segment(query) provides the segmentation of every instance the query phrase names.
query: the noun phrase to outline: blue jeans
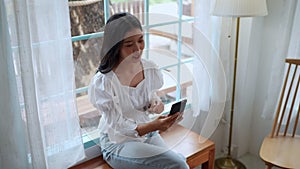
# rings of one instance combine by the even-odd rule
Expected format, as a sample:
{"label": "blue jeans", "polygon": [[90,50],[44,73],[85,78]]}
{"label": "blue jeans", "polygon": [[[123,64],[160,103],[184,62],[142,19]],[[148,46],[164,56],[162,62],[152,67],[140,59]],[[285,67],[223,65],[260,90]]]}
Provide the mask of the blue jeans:
{"label": "blue jeans", "polygon": [[100,134],[100,145],[104,160],[112,167],[115,169],[188,169],[189,167],[186,162],[186,159],[180,154],[176,153],[172,150],[168,149],[160,135],[156,132],[153,132],[146,135],[147,138],[145,142],[136,142],[136,141],[121,143],[120,144],[116,143],[111,143],[107,135],[108,134]]}

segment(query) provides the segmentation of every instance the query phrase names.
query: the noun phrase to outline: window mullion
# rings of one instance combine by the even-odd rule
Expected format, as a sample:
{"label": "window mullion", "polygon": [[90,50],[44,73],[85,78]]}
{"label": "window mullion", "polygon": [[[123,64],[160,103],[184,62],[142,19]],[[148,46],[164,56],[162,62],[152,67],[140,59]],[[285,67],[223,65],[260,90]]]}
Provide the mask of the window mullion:
{"label": "window mullion", "polygon": [[177,76],[176,93],[176,100],[178,101],[181,97],[181,88],[180,83],[181,79],[180,75],[181,69],[181,51],[182,47],[181,45],[182,39],[181,35],[182,23],[182,0],[178,0],[178,25],[177,48]]}
{"label": "window mullion", "polygon": [[104,14],[105,24],[110,16],[110,5],[109,0],[104,0],[104,5],[103,3],[104,7]]}
{"label": "window mullion", "polygon": [[144,38],[145,42],[145,46],[146,52],[145,54],[147,59],[149,59],[149,42],[150,44],[149,37],[149,0],[144,0],[144,10],[145,8],[144,15],[144,22],[145,28],[144,26],[145,30],[144,31],[146,32]]}

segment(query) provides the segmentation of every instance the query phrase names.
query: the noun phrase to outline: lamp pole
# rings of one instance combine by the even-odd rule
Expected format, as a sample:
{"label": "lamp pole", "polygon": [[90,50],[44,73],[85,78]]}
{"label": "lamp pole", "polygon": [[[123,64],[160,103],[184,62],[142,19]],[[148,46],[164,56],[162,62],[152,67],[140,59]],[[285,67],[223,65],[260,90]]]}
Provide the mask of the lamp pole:
{"label": "lamp pole", "polygon": [[232,88],[232,98],[231,105],[230,120],[229,133],[228,150],[227,155],[228,156],[217,159],[216,158],[215,164],[216,169],[246,169],[245,165],[239,161],[235,159],[232,158],[231,153],[232,138],[233,128],[233,123],[235,99],[235,91],[236,81],[237,67],[238,55],[239,37],[240,17],[237,17],[236,28],[236,38],[235,43],[234,60],[234,64]]}
{"label": "lamp pole", "polygon": [[237,69],[238,51],[239,37],[239,33],[240,17],[237,17],[236,30],[236,42],[235,42],[234,65],[233,80],[232,85],[233,83],[232,92],[232,99],[231,106],[230,121],[229,138],[228,152],[228,156],[231,156],[231,149],[232,137],[233,119],[234,113],[235,97],[235,93],[236,79]]}
{"label": "lamp pole", "polygon": [[232,17],[237,19],[236,26],[236,35],[234,55],[234,67],[233,74],[232,93],[232,97],[230,117],[229,135],[227,156],[215,160],[215,169],[245,169],[246,167],[240,162],[232,157],[231,152],[232,141],[233,129],[233,122],[235,103],[235,88],[236,84],[237,64],[238,55],[239,37],[240,21],[240,17],[246,17],[263,16],[267,15],[267,7],[266,0],[215,0],[211,10],[212,15],[226,17]]}

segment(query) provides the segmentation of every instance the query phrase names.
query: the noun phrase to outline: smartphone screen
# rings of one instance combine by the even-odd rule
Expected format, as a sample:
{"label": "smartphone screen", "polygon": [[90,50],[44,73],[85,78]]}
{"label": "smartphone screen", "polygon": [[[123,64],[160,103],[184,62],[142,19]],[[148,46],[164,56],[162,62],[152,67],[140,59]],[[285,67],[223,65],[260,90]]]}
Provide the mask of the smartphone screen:
{"label": "smartphone screen", "polygon": [[187,100],[185,99],[183,100],[182,100],[173,104],[170,111],[169,115],[172,115],[178,112],[183,112],[185,108]]}

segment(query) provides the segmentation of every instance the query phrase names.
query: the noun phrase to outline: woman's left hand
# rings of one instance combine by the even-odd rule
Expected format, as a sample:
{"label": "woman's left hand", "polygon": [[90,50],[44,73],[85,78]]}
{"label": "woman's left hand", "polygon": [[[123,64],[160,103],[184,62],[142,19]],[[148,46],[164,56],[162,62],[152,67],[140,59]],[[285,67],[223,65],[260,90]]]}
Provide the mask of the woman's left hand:
{"label": "woman's left hand", "polygon": [[161,102],[163,101],[153,100],[152,103],[151,103],[149,108],[148,109],[149,112],[159,114],[163,112],[164,108],[164,104]]}

